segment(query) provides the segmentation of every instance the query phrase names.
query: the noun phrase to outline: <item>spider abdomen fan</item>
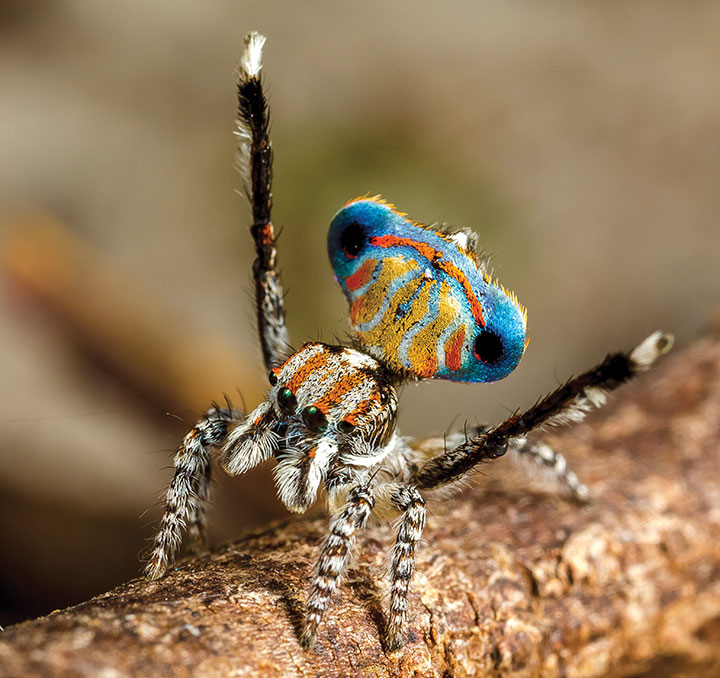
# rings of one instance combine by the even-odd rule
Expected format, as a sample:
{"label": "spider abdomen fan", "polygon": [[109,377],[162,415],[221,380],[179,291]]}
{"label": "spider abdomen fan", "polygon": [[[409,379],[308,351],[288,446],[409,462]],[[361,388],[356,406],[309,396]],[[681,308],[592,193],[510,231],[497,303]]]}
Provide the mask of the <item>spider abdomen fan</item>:
{"label": "spider abdomen fan", "polygon": [[346,204],[333,218],[328,237],[328,249],[335,276],[349,304],[350,322],[359,344],[396,372],[418,379],[439,378],[462,382],[489,382],[501,379],[514,370],[523,354],[526,343],[526,314],[514,295],[491,278],[474,250],[475,235],[470,232],[444,233],[412,221],[385,201],[375,197],[357,199]]}

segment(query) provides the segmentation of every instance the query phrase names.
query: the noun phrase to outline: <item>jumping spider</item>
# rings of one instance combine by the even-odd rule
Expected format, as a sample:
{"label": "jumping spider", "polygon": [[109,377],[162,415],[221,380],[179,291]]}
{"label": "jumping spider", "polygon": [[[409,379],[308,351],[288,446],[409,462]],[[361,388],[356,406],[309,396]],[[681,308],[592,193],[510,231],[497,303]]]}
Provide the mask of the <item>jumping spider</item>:
{"label": "jumping spider", "polygon": [[309,590],[300,641],[305,648],[314,646],[318,626],[346,568],[357,536],[373,514],[400,516],[389,572],[390,605],[385,644],[390,651],[403,645],[416,548],[426,522],[426,506],[421,492],[457,483],[480,464],[498,458],[511,448],[550,468],[561,483],[578,499],[589,493],[561,456],[542,443],[529,441],[525,436],[538,427],[581,420],[587,411],[604,403],[607,393],[647,369],[671,345],[672,337],[656,332],[630,352],[612,354],[592,369],[571,379],[524,412],[514,414],[493,428],[481,429],[454,448],[425,459],[396,434],[397,386],[411,379],[444,378],[459,381],[487,382],[502,378],[514,370],[526,347],[525,313],[513,295],[492,279],[475,252],[476,236],[469,231],[443,232],[412,223],[384,201],[372,197],[349,202],[332,220],[328,247],[336,278],[349,301],[354,340],[353,347],[312,342],[293,352],[289,348],[282,288],[276,269],[275,235],[271,221],[271,150],[268,135],[268,109],[260,78],[263,37],[254,32],[247,37],[238,80],[240,164],[252,210],[252,234],[258,254],[253,266],[260,343],[271,386],[264,401],[248,416],[229,406],[212,408],[185,437],[174,458],[175,473],[166,495],[165,510],[145,571],[147,578],[160,579],[172,562],[185,528],[193,541],[204,542],[212,452],[229,475],[238,475],[273,457],[277,463],[274,473],[279,498],[290,511],[303,513],[313,504],[321,484],[325,486],[331,518],[328,538],[322,543]]}

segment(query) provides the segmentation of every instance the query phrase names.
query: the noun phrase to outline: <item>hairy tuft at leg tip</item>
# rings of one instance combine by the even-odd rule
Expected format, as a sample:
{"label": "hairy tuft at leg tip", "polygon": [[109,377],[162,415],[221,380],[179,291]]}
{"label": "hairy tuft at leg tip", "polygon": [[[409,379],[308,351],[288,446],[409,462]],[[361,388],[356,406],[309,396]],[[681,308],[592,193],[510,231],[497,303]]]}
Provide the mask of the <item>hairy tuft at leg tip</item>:
{"label": "hairy tuft at leg tip", "polygon": [[674,339],[671,334],[658,331],[649,336],[632,351],[629,356],[636,372],[642,372],[648,369],[660,355],[668,352],[672,346]]}
{"label": "hairy tuft at leg tip", "polygon": [[254,31],[247,34],[244,41],[245,47],[240,63],[240,74],[243,79],[247,80],[258,76],[262,67],[262,50],[266,40],[265,36],[262,35],[258,32]]}

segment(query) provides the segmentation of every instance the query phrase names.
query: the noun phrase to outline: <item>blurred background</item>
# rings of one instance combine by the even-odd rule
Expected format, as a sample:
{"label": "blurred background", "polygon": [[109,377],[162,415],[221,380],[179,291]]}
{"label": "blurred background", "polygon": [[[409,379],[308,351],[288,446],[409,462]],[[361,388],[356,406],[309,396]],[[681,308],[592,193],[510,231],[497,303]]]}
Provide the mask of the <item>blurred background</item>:
{"label": "blurred background", "polygon": [[[628,348],[658,327],[674,332],[681,347],[702,331],[719,299],[720,205],[720,5],[713,2],[554,2],[357,3],[154,0],[99,3],[92,0],[2,0],[0,18],[0,624],[5,625],[81,601],[139,573],[137,557],[153,534],[175,444],[210,402],[224,394],[253,408],[267,385],[255,334],[249,272],[252,258],[247,212],[233,168],[234,70],[247,30],[266,33],[265,80],[271,99],[275,156],[275,214],[291,335],[298,346],[307,339],[345,337],[347,311],[326,259],[325,232],[333,213],[350,197],[379,192],[417,220],[473,227],[501,279],[529,309],[530,346],[517,372],[501,383],[479,387],[440,383],[406,386],[401,395],[401,431],[418,437],[477,421],[495,421],[616,348]],[[212,536],[215,542],[285,514],[275,497],[267,468],[240,479],[218,478]]]}

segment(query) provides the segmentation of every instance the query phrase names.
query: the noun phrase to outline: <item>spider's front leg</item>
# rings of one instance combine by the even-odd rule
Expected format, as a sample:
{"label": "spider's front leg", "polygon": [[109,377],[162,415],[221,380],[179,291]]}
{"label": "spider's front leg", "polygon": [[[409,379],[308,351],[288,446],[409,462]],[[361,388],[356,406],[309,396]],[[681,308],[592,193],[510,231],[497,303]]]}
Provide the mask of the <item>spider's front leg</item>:
{"label": "spider's front leg", "polygon": [[220,408],[216,406],[210,409],[206,414],[185,437],[174,458],[175,472],[166,494],[164,512],[144,574],[151,579],[159,579],[171,563],[180,544],[182,531],[186,527],[193,543],[204,543],[206,531],[206,511],[209,495],[211,471],[210,450],[225,443],[229,425],[240,420],[242,416],[240,412],[231,408]]}
{"label": "spider's front leg", "polygon": [[374,506],[374,497],[369,482],[354,487],[347,493],[345,506],[331,519],[328,536],[321,547],[308,596],[300,641],[307,650],[314,646],[318,627],[331,598],[338,589],[353,549],[358,531],[364,529]]}
{"label": "spider's front leg", "polygon": [[149,560],[145,568],[145,575],[150,579],[159,579],[171,564],[180,545],[182,533],[186,528],[191,539],[196,542],[204,540],[206,529],[206,511],[208,502],[211,471],[211,452],[218,450],[221,464],[229,475],[241,474],[271,457],[277,449],[277,436],[274,431],[277,419],[269,401],[264,401],[245,419],[239,411],[229,408],[213,407],[185,437],[174,458],[175,472],[166,494],[165,509]]}
{"label": "spider's front leg", "polygon": [[386,646],[389,651],[394,651],[403,645],[405,628],[408,614],[408,596],[412,577],[415,567],[415,551],[426,523],[426,509],[425,502],[416,487],[401,487],[392,494],[391,501],[394,506],[403,512],[399,527],[390,565],[390,606],[388,623],[386,631]]}

